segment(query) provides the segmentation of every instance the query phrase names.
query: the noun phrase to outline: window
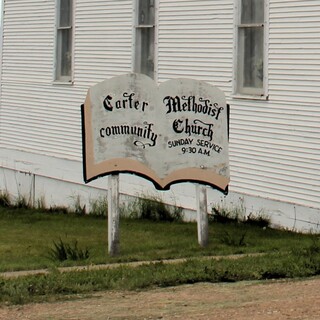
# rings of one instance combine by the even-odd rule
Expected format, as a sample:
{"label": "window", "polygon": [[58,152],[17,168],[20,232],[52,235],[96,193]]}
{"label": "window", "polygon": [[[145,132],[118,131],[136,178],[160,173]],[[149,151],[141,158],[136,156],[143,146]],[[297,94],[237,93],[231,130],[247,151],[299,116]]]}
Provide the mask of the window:
{"label": "window", "polygon": [[137,0],[136,20],[135,27],[135,55],[134,70],[135,72],[145,74],[154,79],[154,74],[155,70],[154,65],[155,43],[155,0]]}
{"label": "window", "polygon": [[72,23],[72,0],[57,0],[57,18],[56,51],[55,80],[60,81],[67,82],[71,82],[72,78],[72,40],[73,36]]}
{"label": "window", "polygon": [[263,96],[264,94],[264,40],[265,26],[264,22],[265,18],[265,0],[242,0],[238,2],[240,6],[238,9],[239,14],[238,18],[237,31],[238,42],[237,44],[236,93],[241,94]]}

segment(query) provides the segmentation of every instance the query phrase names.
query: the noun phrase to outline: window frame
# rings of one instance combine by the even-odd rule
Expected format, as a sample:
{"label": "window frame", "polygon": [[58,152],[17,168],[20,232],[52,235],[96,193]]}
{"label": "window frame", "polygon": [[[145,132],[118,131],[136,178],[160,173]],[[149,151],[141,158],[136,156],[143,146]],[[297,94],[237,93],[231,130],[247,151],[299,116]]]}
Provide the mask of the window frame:
{"label": "window frame", "polygon": [[154,38],[153,41],[153,76],[152,78],[156,81],[158,73],[157,70],[157,52],[158,44],[157,40],[158,36],[158,0],[154,0],[154,19],[153,24],[139,24],[139,0],[134,0],[133,17],[133,39],[132,62],[133,60],[132,68],[133,72],[138,73],[142,73],[139,58],[141,49],[137,48],[139,35],[138,34],[138,30],[140,31],[144,29],[153,29]]}
{"label": "window frame", "polygon": [[[70,15],[70,25],[66,26],[60,26],[60,12],[61,0],[56,0],[55,3],[55,48],[54,55],[55,59],[54,64],[54,71],[53,80],[54,84],[69,84],[69,85],[73,84],[74,70],[74,23],[75,19],[74,15],[75,9],[74,11],[75,0],[70,0],[71,4]],[[70,76],[61,76],[61,54],[59,50],[59,46],[60,34],[64,30],[69,30],[71,39],[70,42],[70,57],[71,61],[70,66]]]}
{"label": "window frame", "polygon": [[[269,0],[264,0],[264,19],[263,23],[259,23],[241,24],[241,12],[242,0],[234,0],[234,10],[235,14],[234,19],[234,59],[233,63],[234,67],[233,72],[233,98],[238,98],[264,100],[268,99],[268,58],[267,54],[268,50],[269,20]],[[263,42],[263,87],[261,88],[254,88],[248,87],[246,88],[242,86],[244,73],[239,70],[239,67],[243,69],[243,65],[240,65],[240,54],[242,54],[242,58],[244,53],[240,51],[240,29],[247,28],[254,28],[257,27],[263,27],[263,33],[264,37]]]}

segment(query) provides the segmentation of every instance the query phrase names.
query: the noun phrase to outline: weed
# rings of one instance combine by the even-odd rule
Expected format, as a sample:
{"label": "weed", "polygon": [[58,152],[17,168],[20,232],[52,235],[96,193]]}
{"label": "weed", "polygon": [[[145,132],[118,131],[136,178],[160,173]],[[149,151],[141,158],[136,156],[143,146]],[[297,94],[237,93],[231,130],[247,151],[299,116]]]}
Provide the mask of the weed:
{"label": "weed", "polygon": [[26,197],[23,196],[19,194],[19,195],[15,201],[13,206],[16,208],[21,209],[26,209],[31,208],[31,206],[29,202],[26,198]]}
{"label": "weed", "polygon": [[81,216],[86,214],[86,205],[81,205],[81,199],[79,195],[75,197],[75,200],[73,212],[77,215],[80,215]]}
{"label": "weed", "polygon": [[137,198],[131,206],[131,210],[132,212],[130,216],[131,218],[135,218],[148,220],[155,221],[167,221],[171,222],[176,221],[182,221],[182,208],[178,207],[171,207],[163,202],[160,198],[156,197],[143,197],[141,198]]}
{"label": "weed", "polygon": [[220,205],[219,203],[214,205],[212,209],[212,213],[210,216],[210,220],[213,222],[224,223],[222,224],[231,223],[238,223],[242,221],[243,221],[245,213],[245,209],[242,198],[239,205],[230,207],[222,203]]}
{"label": "weed", "polygon": [[210,216],[212,221],[214,222],[226,224],[224,223],[238,223],[239,221],[238,216],[231,211],[221,208],[214,208],[216,207],[212,208],[212,213],[214,213]]}
{"label": "weed", "polygon": [[8,192],[9,191],[0,191],[0,206],[3,207],[10,207],[11,205],[11,201],[10,196]]}
{"label": "weed", "polygon": [[40,197],[40,198],[36,200],[36,209],[40,210],[41,211],[45,211],[46,209],[45,197],[43,196]]}
{"label": "weed", "polygon": [[247,245],[245,241],[246,236],[247,232],[244,232],[240,234],[240,236],[233,234],[228,233],[230,232],[225,231],[220,241],[222,241],[220,242],[229,246],[238,247],[246,246]]}
{"label": "weed", "polygon": [[90,200],[90,210],[89,214],[96,217],[106,217],[108,213],[108,205],[107,198],[102,196],[102,197],[99,198],[95,200]]}
{"label": "weed", "polygon": [[61,206],[51,206],[50,208],[46,210],[47,212],[57,214],[67,214],[69,213],[69,209],[67,207]]}
{"label": "weed", "polygon": [[89,258],[89,252],[88,248],[84,249],[82,249],[78,248],[78,243],[79,242],[75,241],[71,244],[65,242],[60,238],[58,242],[53,242],[54,247],[49,250],[49,258],[53,261],[60,261],[70,260],[74,261],[85,260]]}
{"label": "weed", "polygon": [[210,221],[224,224],[229,223],[245,224],[249,225],[256,226],[263,228],[269,227],[271,222],[269,217],[261,212],[255,214],[251,213],[245,218],[245,209],[242,203],[240,207],[230,208],[219,205],[217,205],[212,208],[212,213],[209,220]]}
{"label": "weed", "polygon": [[260,214],[253,215],[253,213],[250,213],[247,218],[243,221],[243,223],[254,226],[259,226],[257,227],[265,228],[270,227],[270,224],[271,222],[269,217],[262,213]]}

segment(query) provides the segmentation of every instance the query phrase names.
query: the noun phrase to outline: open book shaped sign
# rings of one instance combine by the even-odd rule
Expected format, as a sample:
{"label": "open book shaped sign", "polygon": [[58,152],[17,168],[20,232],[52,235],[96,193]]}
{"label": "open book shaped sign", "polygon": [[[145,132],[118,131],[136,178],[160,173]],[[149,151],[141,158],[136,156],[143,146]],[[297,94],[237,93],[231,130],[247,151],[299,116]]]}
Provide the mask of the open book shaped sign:
{"label": "open book shaped sign", "polygon": [[157,189],[167,190],[171,184],[188,181],[198,182],[209,185],[226,193],[229,181],[228,144],[228,113],[224,93],[206,82],[189,79],[177,79],[166,81],[158,87],[152,79],[144,75],[132,73],[119,76],[104,81],[90,88],[87,95],[85,103],[82,109],[82,121],[84,160],[84,179],[86,183],[101,176],[113,173],[130,172],[144,177],[153,182]]}

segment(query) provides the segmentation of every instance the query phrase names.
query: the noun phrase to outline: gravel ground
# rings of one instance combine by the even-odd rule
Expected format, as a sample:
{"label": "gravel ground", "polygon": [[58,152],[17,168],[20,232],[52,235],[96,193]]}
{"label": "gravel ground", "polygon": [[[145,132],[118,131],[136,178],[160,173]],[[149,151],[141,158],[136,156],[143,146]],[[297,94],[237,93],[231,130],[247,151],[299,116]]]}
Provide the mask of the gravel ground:
{"label": "gravel ground", "polygon": [[159,288],[146,291],[130,292],[101,292],[90,297],[79,297],[75,300],[36,304],[29,304],[21,306],[1,306],[0,311],[0,320],[23,320],[27,319],[38,320],[72,320],[133,319],[231,319],[244,320],[297,319],[320,320],[320,277],[311,279],[287,281],[243,282],[228,284],[215,284],[203,283],[166,288]]}

